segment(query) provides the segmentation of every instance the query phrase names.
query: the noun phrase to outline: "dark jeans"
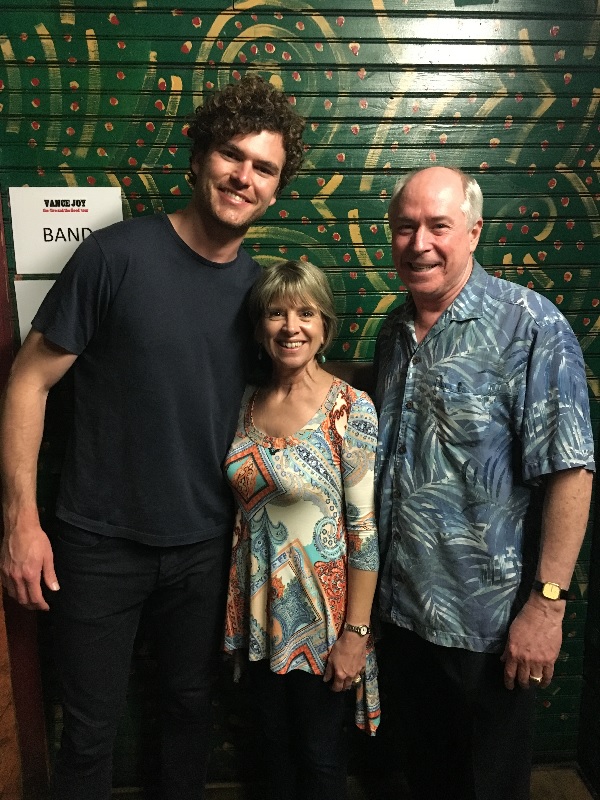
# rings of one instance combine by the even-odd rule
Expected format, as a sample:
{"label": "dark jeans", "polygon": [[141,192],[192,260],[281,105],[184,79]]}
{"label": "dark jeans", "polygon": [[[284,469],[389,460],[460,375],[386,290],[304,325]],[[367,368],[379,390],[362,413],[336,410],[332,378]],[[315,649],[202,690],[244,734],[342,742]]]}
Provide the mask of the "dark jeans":
{"label": "dark jeans", "polygon": [[347,695],[343,692],[333,692],[320,676],[295,669],[282,676],[271,672],[267,660],[249,663],[248,674],[253,710],[262,734],[262,755],[267,782],[268,800],[346,800],[346,742],[344,722]]}
{"label": "dark jeans", "polygon": [[226,536],[191,545],[160,548],[95,534],[60,522],[52,539],[60,591],[51,597],[56,660],[63,693],[63,734],[54,772],[54,797],[58,800],[107,800],[111,797],[113,740],[125,702],[133,647],[143,607],[153,617],[161,690],[161,800],[202,800],[209,748],[211,695],[222,631],[225,593],[230,544]]}
{"label": "dark jeans", "polygon": [[377,737],[384,753],[382,768],[398,762],[398,753],[405,753],[402,765],[415,800],[529,800],[534,690],[507,690],[503,684],[503,665],[498,654],[479,653],[431,644],[412,632],[393,625],[386,625],[378,649],[378,658],[382,696],[382,723]]}

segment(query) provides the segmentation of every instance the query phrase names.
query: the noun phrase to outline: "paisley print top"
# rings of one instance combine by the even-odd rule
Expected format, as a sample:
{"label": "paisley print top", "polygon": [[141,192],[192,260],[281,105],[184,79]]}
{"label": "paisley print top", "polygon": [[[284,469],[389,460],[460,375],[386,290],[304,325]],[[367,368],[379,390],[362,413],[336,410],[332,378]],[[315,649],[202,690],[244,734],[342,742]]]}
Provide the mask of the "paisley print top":
{"label": "paisley print top", "polygon": [[[280,675],[296,668],[319,675],[323,675],[329,651],[341,632],[346,614],[348,565],[362,570],[377,570],[379,562],[374,510],[374,461],[377,438],[377,419],[371,398],[335,378],[323,406],[297,434],[284,438],[271,438],[254,427],[251,411],[255,391],[251,386],[244,395],[237,431],[225,462],[225,474],[234,492],[237,507],[226,615],[225,650],[247,650],[250,660],[268,659],[272,670]],[[373,734],[380,718],[374,645],[369,640],[366,673],[357,691],[356,724]]]}

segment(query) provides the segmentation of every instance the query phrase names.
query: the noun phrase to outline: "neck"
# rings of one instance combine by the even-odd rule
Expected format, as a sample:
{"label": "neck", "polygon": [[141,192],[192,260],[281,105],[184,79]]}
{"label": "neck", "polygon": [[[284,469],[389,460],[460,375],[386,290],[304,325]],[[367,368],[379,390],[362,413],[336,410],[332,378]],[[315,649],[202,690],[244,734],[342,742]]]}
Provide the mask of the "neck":
{"label": "neck", "polygon": [[234,260],[243,241],[247,228],[236,231],[219,225],[215,222],[205,220],[197,211],[191,202],[186,208],[173,214],[168,215],[170,221],[179,237],[194,251],[208,260],[217,263],[226,263]]}
{"label": "neck", "polygon": [[275,391],[282,391],[286,393],[306,389],[313,391],[327,374],[319,366],[315,360],[298,371],[287,370],[275,367],[268,388]]}
{"label": "neck", "polygon": [[425,337],[437,321],[443,312],[435,313],[430,313],[417,309],[414,320],[415,331],[415,335],[417,342],[421,342]]}

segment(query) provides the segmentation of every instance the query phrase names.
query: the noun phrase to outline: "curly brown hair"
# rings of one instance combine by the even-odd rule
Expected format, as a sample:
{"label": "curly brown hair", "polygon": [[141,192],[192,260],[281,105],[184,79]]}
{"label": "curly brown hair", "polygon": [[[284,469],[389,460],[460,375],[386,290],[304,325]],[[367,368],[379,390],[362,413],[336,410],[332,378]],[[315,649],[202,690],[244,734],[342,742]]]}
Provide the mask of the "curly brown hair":
{"label": "curly brown hair", "polygon": [[302,138],[306,120],[294,111],[285,95],[258,75],[248,74],[237,83],[228,85],[222,89],[211,94],[204,103],[196,108],[195,115],[186,133],[193,141],[191,148],[189,180],[193,186],[197,178],[191,170],[192,162],[211,148],[223,144],[235,136],[268,131],[282,134],[286,158],[281,174],[278,189],[278,193],[292,180],[304,159],[304,144]]}

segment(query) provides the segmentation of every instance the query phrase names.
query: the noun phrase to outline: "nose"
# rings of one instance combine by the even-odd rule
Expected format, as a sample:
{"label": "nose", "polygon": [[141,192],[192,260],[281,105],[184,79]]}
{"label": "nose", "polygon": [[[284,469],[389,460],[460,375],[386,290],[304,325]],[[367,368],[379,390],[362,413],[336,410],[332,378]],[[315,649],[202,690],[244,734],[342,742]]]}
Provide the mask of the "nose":
{"label": "nose", "polygon": [[412,242],[413,248],[416,252],[423,252],[429,250],[429,242],[428,231],[425,226],[420,226],[414,230],[413,238]]}
{"label": "nose", "polygon": [[292,334],[296,332],[299,327],[298,323],[299,319],[297,312],[293,310],[288,310],[285,315],[284,328],[288,333]]}
{"label": "nose", "polygon": [[231,177],[241,185],[248,186],[250,182],[251,168],[251,162],[246,160],[236,162],[235,168],[232,171]]}

